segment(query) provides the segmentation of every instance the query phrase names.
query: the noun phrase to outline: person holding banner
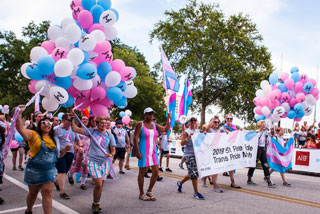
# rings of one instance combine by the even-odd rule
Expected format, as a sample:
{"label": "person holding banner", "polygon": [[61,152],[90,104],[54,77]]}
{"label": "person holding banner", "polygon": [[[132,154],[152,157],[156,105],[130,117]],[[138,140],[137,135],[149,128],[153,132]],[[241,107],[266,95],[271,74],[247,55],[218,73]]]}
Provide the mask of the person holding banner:
{"label": "person holding banner", "polygon": [[[261,163],[263,168],[265,178],[267,179],[268,187],[273,188],[274,186],[270,179],[269,165],[268,165],[266,153],[266,147],[268,139],[268,133],[266,129],[266,126],[265,121],[261,120],[257,122],[258,130],[258,137],[259,135],[258,142],[257,161],[257,163],[259,159]],[[247,176],[248,176],[247,184],[250,185],[255,185],[257,184],[253,182],[252,179],[255,169],[256,168],[253,167],[249,168]]]}
{"label": "person holding banner", "polygon": [[[154,110],[149,107],[144,110],[144,120],[139,122],[136,126],[134,136],[134,147],[138,160],[139,173],[138,176],[138,184],[140,193],[139,195],[139,199],[145,201],[155,201],[156,197],[152,193],[152,189],[154,185],[158,178],[159,171],[158,166],[159,163],[157,154],[156,153],[156,140],[158,136],[159,132],[166,132],[169,130],[170,124],[171,115],[172,114],[168,113],[166,123],[164,127],[154,122]],[[146,172],[150,166],[152,170],[152,174],[147,192],[144,195],[144,176]]]}
{"label": "person holding banner", "polygon": [[186,129],[182,136],[181,146],[186,146],[184,152],[184,157],[188,172],[188,174],[184,176],[183,180],[177,181],[177,189],[180,194],[182,191],[182,185],[190,179],[192,182],[193,187],[194,191],[193,197],[199,200],[203,200],[206,198],[198,192],[198,173],[196,160],[194,151],[192,138],[191,138],[194,133],[199,133],[199,129],[197,129],[197,120],[195,116],[191,116],[189,119],[190,124],[190,128]]}

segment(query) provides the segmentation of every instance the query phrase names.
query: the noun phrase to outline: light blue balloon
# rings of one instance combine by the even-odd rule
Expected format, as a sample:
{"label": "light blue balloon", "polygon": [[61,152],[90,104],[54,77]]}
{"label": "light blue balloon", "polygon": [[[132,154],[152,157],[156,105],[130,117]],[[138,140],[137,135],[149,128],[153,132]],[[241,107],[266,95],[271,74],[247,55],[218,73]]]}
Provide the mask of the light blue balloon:
{"label": "light blue balloon", "polygon": [[271,73],[269,77],[269,81],[271,85],[275,85],[278,81],[278,75],[277,74],[273,72],[274,73]]}
{"label": "light blue balloon", "polygon": [[298,103],[294,106],[294,110],[297,118],[302,118],[304,115],[304,107],[302,103]]}
{"label": "light blue balloon", "polygon": [[294,110],[291,110],[287,112],[287,117],[290,119],[294,119],[296,116],[296,114]]}
{"label": "light blue balloon", "polygon": [[115,87],[121,88],[120,89],[124,92],[126,90],[127,86],[126,82],[122,81]]}
{"label": "light blue balloon", "polygon": [[304,92],[306,93],[310,93],[313,89],[313,84],[310,82],[306,82],[303,87]]}
{"label": "light blue balloon", "polygon": [[109,10],[114,12],[116,16],[116,20],[117,22],[119,18],[119,14],[118,11],[113,8],[110,8]]}
{"label": "light blue balloon", "polygon": [[290,71],[291,73],[292,74],[296,72],[300,72],[299,71],[298,67],[292,67]]}
{"label": "light blue balloon", "polygon": [[283,94],[283,92],[287,92],[288,90],[288,89],[285,85],[284,83],[280,83],[278,86],[278,88]]}
{"label": "light blue balloon", "polygon": [[125,112],[122,111],[119,113],[120,117],[124,117],[125,116]]}
{"label": "light blue balloon", "polygon": [[80,65],[77,71],[77,76],[82,79],[88,80],[94,78],[96,75],[97,74],[97,70],[95,66],[89,63],[85,63],[85,64]]}
{"label": "light blue balloon", "polygon": [[122,97],[120,100],[114,101],[114,104],[118,106],[118,107],[121,106],[127,106],[127,97],[123,96]]}
{"label": "light blue balloon", "polygon": [[45,79],[45,76],[41,74],[41,72],[37,64],[30,64],[32,65],[28,65],[26,69],[26,73],[28,77],[29,77],[33,80],[40,80]]}
{"label": "light blue balloon", "polygon": [[61,122],[62,120],[62,118],[64,114],[65,113],[62,112],[58,113],[58,118]]}
{"label": "light blue balloon", "polygon": [[100,15],[104,12],[104,8],[102,6],[98,5],[94,5],[90,10],[91,13],[93,17],[93,22],[94,24],[99,23],[100,17]]}
{"label": "light blue balloon", "polygon": [[98,0],[97,3],[98,5],[102,6],[104,10],[107,10],[111,8],[111,0]]}
{"label": "light blue balloon", "polygon": [[298,114],[296,114],[296,118],[300,118],[304,117],[305,114],[304,111],[302,111]]}
{"label": "light blue balloon", "polygon": [[54,67],[55,63],[54,59],[50,56],[45,56],[41,57],[38,61],[38,63],[37,63],[42,75],[49,75],[53,73],[54,71]]}
{"label": "light blue balloon", "polygon": [[261,120],[265,120],[266,119],[264,115],[256,115],[256,117],[255,118],[257,122]]}
{"label": "light blue balloon", "polygon": [[87,52],[86,51],[82,51],[84,54],[84,59],[80,65],[82,65],[89,62],[90,58]]}
{"label": "light blue balloon", "polygon": [[133,77],[131,80],[134,80],[136,77],[137,73],[135,68],[131,67],[132,68],[134,72]]}
{"label": "light blue balloon", "polygon": [[123,93],[120,88],[116,87],[110,87],[107,91],[107,97],[114,102],[117,101],[118,101],[123,97]]}
{"label": "light blue balloon", "polygon": [[81,1],[83,8],[89,11],[90,11],[91,7],[95,5],[96,3],[96,1],[94,0],[81,0]]}
{"label": "light blue balloon", "polygon": [[291,74],[291,79],[295,80],[294,81],[294,83],[298,82],[300,79],[300,74],[297,72],[295,72]]}
{"label": "light blue balloon", "polygon": [[72,86],[72,80],[70,76],[66,76],[68,77],[57,77],[55,78],[55,82],[52,82],[58,86],[62,87],[62,88],[66,89]]}
{"label": "light blue balloon", "polygon": [[104,82],[105,80],[106,75],[110,72],[112,71],[112,69],[111,65],[107,62],[102,62],[98,65],[97,70],[98,74],[101,79],[101,82]]}
{"label": "light blue balloon", "polygon": [[73,106],[74,102],[74,97],[69,94],[68,101],[66,103],[62,104],[60,105],[65,108],[69,108]]}
{"label": "light blue balloon", "polygon": [[14,138],[15,140],[19,142],[23,142],[24,140],[24,139],[20,134],[19,132],[15,131]]}

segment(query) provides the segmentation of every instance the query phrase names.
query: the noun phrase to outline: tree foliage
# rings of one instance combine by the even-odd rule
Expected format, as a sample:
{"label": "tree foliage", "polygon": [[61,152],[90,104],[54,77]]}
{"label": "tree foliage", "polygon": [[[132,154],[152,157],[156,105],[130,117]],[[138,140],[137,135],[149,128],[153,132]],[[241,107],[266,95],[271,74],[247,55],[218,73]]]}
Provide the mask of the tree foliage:
{"label": "tree foliage", "polygon": [[254,119],[253,109],[254,105],[252,101],[259,86],[260,81],[264,80],[272,71],[272,66],[270,62],[271,57],[266,47],[261,44],[263,39],[259,33],[255,24],[246,16],[242,14],[231,15],[230,17],[226,17],[216,4],[211,4],[199,3],[195,0],[190,0],[188,4],[183,8],[177,11],[165,11],[166,19],[156,23],[150,35],[151,40],[158,39],[161,43],[176,72],[187,74],[189,79],[193,85],[193,109],[201,112],[201,124],[205,123],[205,112],[207,107],[211,105],[217,106],[226,112],[230,112],[244,119],[250,120]]}

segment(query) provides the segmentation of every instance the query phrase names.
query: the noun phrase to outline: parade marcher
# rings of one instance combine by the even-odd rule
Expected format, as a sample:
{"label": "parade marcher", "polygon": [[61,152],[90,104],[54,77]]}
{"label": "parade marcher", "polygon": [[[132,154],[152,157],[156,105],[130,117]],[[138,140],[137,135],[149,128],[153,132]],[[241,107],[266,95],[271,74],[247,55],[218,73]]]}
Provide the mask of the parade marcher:
{"label": "parade marcher", "polygon": [[305,127],[306,126],[302,126],[300,130],[298,142],[299,147],[301,147],[305,145],[307,137],[307,131]]}
{"label": "parade marcher", "polygon": [[162,165],[162,160],[164,156],[165,154],[166,156],[166,167],[165,171],[168,172],[172,172],[172,171],[169,167],[170,154],[169,153],[169,141],[170,141],[167,136],[167,134],[168,133],[164,132],[160,135],[159,139],[160,143],[160,152],[161,150],[160,159],[160,164],[159,171],[163,172]]}
{"label": "parade marcher", "polygon": [[[140,193],[139,195],[139,199],[145,201],[155,201],[156,197],[152,193],[152,189],[156,181],[157,181],[159,172],[158,167],[158,158],[156,154],[156,139],[158,135],[158,132],[167,132],[169,129],[171,116],[170,112],[167,117],[166,125],[162,126],[154,122],[154,110],[149,107],[144,110],[144,120],[139,122],[136,126],[135,130],[134,139],[134,144],[135,150],[137,154],[139,171],[138,178],[138,184]],[[146,170],[151,166],[152,170],[152,174],[149,186],[147,190],[146,194],[144,194],[144,175],[146,174]]]}
{"label": "parade marcher", "polygon": [[22,123],[22,113],[25,109],[25,105],[19,105],[20,110],[18,118],[16,122],[16,128],[23,138],[28,142],[30,149],[30,157],[26,165],[24,180],[25,183],[28,184],[29,190],[26,201],[27,201],[27,210],[24,212],[27,214],[32,214],[32,209],[35,202],[37,198],[38,192],[41,191],[42,197],[42,206],[44,213],[52,213],[52,191],[55,179],[55,163],[57,160],[56,154],[57,156],[56,146],[54,138],[54,132],[50,118],[44,118],[40,119],[37,125],[36,131],[25,129]]}
{"label": "parade marcher", "polygon": [[35,112],[33,115],[33,120],[31,121],[29,127],[28,125],[28,129],[35,130],[36,130],[37,126],[39,123],[39,122],[43,117],[44,119],[44,114],[42,112],[38,111],[39,112]]}
{"label": "parade marcher", "polygon": [[130,155],[132,151],[133,147],[133,139],[134,133],[133,120],[130,120],[128,124],[124,127],[126,129],[129,139],[129,144],[130,146],[126,148],[126,152],[127,156],[126,154],[125,164],[125,168],[126,170],[130,170],[130,166],[129,163],[130,159]]}
{"label": "parade marcher", "polygon": [[121,120],[117,120],[116,123],[116,127],[113,129],[115,134],[116,134],[117,143],[116,144],[116,153],[114,157],[114,161],[118,159],[119,159],[119,173],[121,174],[125,174],[124,170],[123,172],[123,167],[125,159],[126,148],[128,148],[130,147],[129,143],[129,139],[128,135],[126,131],[123,127],[123,124]]}
{"label": "parade marcher", "polygon": [[295,125],[293,129],[293,135],[295,143],[296,148],[298,144],[299,135],[300,127],[299,128],[299,123],[295,123]]}
{"label": "parade marcher", "polygon": [[90,116],[89,119],[89,123],[88,127],[95,128],[96,128],[96,120],[95,116]]}
{"label": "parade marcher", "polygon": [[[276,129],[277,135],[275,137],[276,141],[282,145],[282,147],[285,147],[285,143],[286,144],[283,138],[283,128],[279,127]],[[288,183],[285,177],[285,173],[280,173],[283,183],[283,186],[290,187],[291,187],[291,184]],[[270,168],[270,175],[272,174],[274,170]]]}
{"label": "parade marcher", "polygon": [[83,135],[90,137],[90,142],[88,156],[88,164],[89,172],[94,181],[93,199],[92,208],[93,213],[99,213],[103,210],[100,207],[100,200],[102,192],[104,179],[105,180],[109,172],[109,168],[110,166],[108,162],[108,158],[114,156],[115,152],[115,140],[112,134],[107,131],[107,124],[108,118],[100,116],[96,118],[97,128],[89,128],[86,130],[83,128],[78,128],[73,120],[72,126],[72,130],[77,133]]}
{"label": "parade marcher", "polygon": [[[276,186],[271,182],[270,177],[270,175],[269,168],[266,155],[266,149],[268,138],[268,131],[267,133],[265,121],[261,120],[257,122],[258,130],[258,142],[257,159],[257,163],[259,159],[261,163],[263,168],[265,178],[266,178],[268,185],[268,187],[272,188],[272,187]],[[255,169],[255,167],[250,167],[252,168],[249,168],[247,176],[248,176],[247,184],[251,185],[255,185],[257,184],[252,181],[252,179]]]}
{"label": "parade marcher", "polygon": [[[0,156],[2,156],[2,147],[5,141],[5,136],[4,134],[6,130],[6,126],[1,120],[0,122]],[[2,174],[4,170],[4,164],[3,167],[0,168],[0,192],[2,189],[3,181]],[[4,199],[0,197],[0,204],[3,204],[4,203]]]}
{"label": "parade marcher", "polygon": [[[182,133],[191,126],[190,125],[189,121],[188,120],[185,124],[182,124]],[[185,161],[184,157],[182,156],[181,160],[179,164],[179,168],[182,169],[184,169],[183,165]],[[181,149],[184,154],[184,152],[185,146],[182,146],[181,144]],[[182,138],[182,134],[179,138],[181,140]]]}
{"label": "parade marcher", "polygon": [[53,117],[52,121],[53,119],[53,127],[55,127],[59,125],[60,125],[60,121],[58,117]]}
{"label": "parade marcher", "polygon": [[19,157],[18,164],[19,162],[18,169],[21,171],[25,170],[24,169],[22,166],[23,161],[24,149],[24,140],[20,134],[15,130],[14,139],[11,141],[9,146],[12,153],[12,160],[13,166],[12,170],[14,171],[17,170],[16,164],[17,160],[17,156],[19,155]]}
{"label": "parade marcher", "polygon": [[[72,163],[72,165],[68,173],[68,178],[73,177],[74,172],[75,173],[81,173],[81,178],[80,187],[82,190],[86,190],[87,188],[85,184],[86,178],[87,178],[89,173],[88,168],[88,151],[90,143],[90,138],[84,135],[79,135],[80,140],[82,144],[82,146],[77,145],[78,149],[75,149],[75,157]],[[88,126],[88,121],[89,123],[88,117],[84,115],[84,116],[81,117],[81,122],[86,126]],[[82,151],[79,150],[79,147],[82,147]],[[79,126],[80,128],[80,123]]]}
{"label": "parade marcher", "polygon": [[[57,188],[60,192],[60,197],[64,199],[70,199],[69,195],[65,193],[65,188],[64,190],[65,182],[66,175],[71,167],[72,162],[74,158],[74,148],[78,147],[78,152],[83,152],[82,144],[79,138],[78,134],[74,133],[71,128],[71,122],[72,120],[70,114],[66,113],[62,117],[62,123],[58,126],[54,128],[55,134],[55,140],[57,144],[59,155],[56,165],[57,171],[58,172],[57,177]],[[72,185],[74,182],[72,177],[68,178],[70,184]]]}
{"label": "parade marcher", "polygon": [[181,145],[185,145],[186,146],[184,150],[184,157],[188,172],[188,174],[184,176],[183,180],[177,181],[177,189],[180,194],[182,191],[182,185],[190,179],[192,182],[192,184],[194,192],[193,197],[200,200],[204,200],[206,198],[199,193],[198,188],[198,173],[195,155],[194,151],[192,138],[191,138],[194,133],[199,133],[199,129],[197,129],[197,120],[195,116],[191,116],[189,119],[190,124],[190,128],[187,129],[183,132]]}
{"label": "parade marcher", "polygon": [[[236,126],[232,124],[233,120],[233,115],[231,114],[227,114],[225,120],[226,121],[224,125],[222,127],[223,132],[227,133],[232,132],[237,130]],[[231,183],[230,187],[231,186],[232,188],[241,189],[241,187],[235,184],[234,174],[234,170],[231,171],[230,170],[228,175],[225,171],[224,175],[226,175],[230,176]]]}

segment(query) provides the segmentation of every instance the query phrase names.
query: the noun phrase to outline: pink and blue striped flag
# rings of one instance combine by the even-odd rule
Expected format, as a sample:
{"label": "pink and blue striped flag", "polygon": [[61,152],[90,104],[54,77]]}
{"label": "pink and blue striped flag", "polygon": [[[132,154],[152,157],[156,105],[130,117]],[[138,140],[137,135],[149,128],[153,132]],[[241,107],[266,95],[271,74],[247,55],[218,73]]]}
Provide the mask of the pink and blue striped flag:
{"label": "pink and blue striped flag", "polygon": [[268,144],[267,149],[267,158],[270,169],[271,168],[276,171],[281,173],[285,173],[286,170],[292,168],[292,158],[293,150],[294,140],[291,136],[288,141],[284,147],[278,142],[276,138],[271,137],[271,139]]}
{"label": "pink and blue striped flag", "polygon": [[183,115],[187,115],[189,107],[192,103],[192,96],[191,92],[190,83],[188,80],[188,78],[186,78],[184,88],[181,99],[179,107],[179,118]]}
{"label": "pink and blue striped flag", "polygon": [[176,93],[172,93],[169,98],[168,104],[168,108],[167,113],[170,112],[171,114],[171,119],[170,128],[167,134],[168,137],[170,134],[170,129],[175,126],[175,116],[176,100]]}
{"label": "pink and blue striped flag", "polygon": [[168,89],[174,91],[174,92],[178,92],[180,87],[179,80],[178,80],[174,71],[170,64],[168,59],[164,51],[160,45],[162,61],[163,69],[163,87],[166,91]]}

